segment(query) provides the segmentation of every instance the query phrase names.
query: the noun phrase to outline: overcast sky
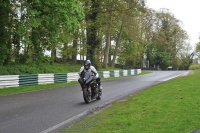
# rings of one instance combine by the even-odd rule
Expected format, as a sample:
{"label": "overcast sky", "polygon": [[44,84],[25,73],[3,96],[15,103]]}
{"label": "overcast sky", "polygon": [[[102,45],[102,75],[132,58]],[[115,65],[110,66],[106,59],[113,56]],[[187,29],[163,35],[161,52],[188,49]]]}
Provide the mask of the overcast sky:
{"label": "overcast sky", "polygon": [[200,0],[147,0],[147,1],[146,5],[150,8],[151,8],[157,11],[158,10],[161,8],[165,8],[169,9],[172,14],[174,14],[175,18],[179,19],[183,24],[183,28],[188,34],[190,38],[190,42],[193,48],[197,45],[195,44],[200,41],[199,39],[200,33]]}

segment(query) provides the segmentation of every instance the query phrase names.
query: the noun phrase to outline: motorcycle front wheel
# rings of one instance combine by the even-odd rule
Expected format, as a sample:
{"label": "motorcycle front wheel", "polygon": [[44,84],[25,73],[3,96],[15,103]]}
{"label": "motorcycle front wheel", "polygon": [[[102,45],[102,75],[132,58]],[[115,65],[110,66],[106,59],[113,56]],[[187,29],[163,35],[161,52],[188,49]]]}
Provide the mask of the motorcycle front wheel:
{"label": "motorcycle front wheel", "polygon": [[98,93],[96,99],[99,100],[101,99],[102,93],[102,89],[100,92],[98,89]]}
{"label": "motorcycle front wheel", "polygon": [[90,103],[91,101],[91,93],[89,89],[88,88],[84,88],[83,91],[83,96],[85,103]]}

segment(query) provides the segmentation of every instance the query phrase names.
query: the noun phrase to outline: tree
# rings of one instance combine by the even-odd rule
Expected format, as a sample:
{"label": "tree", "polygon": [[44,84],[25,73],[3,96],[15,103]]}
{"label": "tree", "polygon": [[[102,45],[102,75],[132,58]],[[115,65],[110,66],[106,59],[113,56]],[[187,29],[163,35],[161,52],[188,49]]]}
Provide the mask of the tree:
{"label": "tree", "polygon": [[1,1],[0,4],[0,55],[1,53],[0,61],[0,65],[5,65],[8,63],[4,64],[5,60],[8,58],[9,51],[10,53],[10,49],[7,48],[11,45],[10,38],[11,40],[10,29],[10,22],[11,24],[10,20],[11,6],[11,5],[10,1]]}
{"label": "tree", "polygon": [[106,41],[104,53],[103,67],[106,68],[108,67],[108,63],[109,59],[108,61],[109,54],[111,43],[111,26],[113,22],[112,20],[113,18],[113,11],[114,9],[112,8],[116,7],[111,5],[116,4],[112,1],[114,0],[108,0],[105,5],[106,5],[105,8],[106,12],[104,13],[107,15],[103,15],[102,20],[104,16],[105,19],[103,19],[107,21],[102,23],[105,23],[106,27]]}
{"label": "tree", "polygon": [[96,54],[96,49],[98,46],[97,41],[98,43],[97,39],[98,40],[97,36],[98,28],[97,18],[98,16],[101,3],[101,1],[99,0],[90,0],[89,2],[85,2],[85,6],[90,10],[86,11],[85,12],[85,18],[87,26],[86,28],[87,34],[86,32],[87,38],[87,43],[88,47],[87,52],[87,58],[91,60],[92,63],[96,66],[95,56]]}
{"label": "tree", "polygon": [[[19,51],[21,48],[24,52],[25,61],[29,59],[30,62],[40,62],[44,56],[44,52],[47,48],[52,50],[52,59],[51,61],[53,65],[55,55],[55,51],[58,43],[65,42],[60,37],[64,29],[68,33],[72,33],[77,29],[79,24],[79,20],[83,18],[84,16],[81,3],[77,0],[66,0],[62,1],[54,0],[45,1],[39,0],[36,1],[32,0],[20,0],[16,1],[14,0],[10,2],[10,8],[16,11],[11,14],[13,14],[11,20],[15,20],[11,26],[7,26],[9,27],[13,26],[11,36],[9,37],[13,40],[16,57],[16,61],[20,61]],[[7,11],[10,15],[11,13]],[[18,43],[21,42],[21,44]]]}
{"label": "tree", "polygon": [[195,52],[194,51],[195,54],[198,58],[199,61],[200,55],[200,41],[196,43]]}
{"label": "tree", "polygon": [[121,23],[119,24],[121,24],[117,34],[117,37],[115,41],[116,41],[116,45],[113,57],[111,64],[112,67],[114,67],[115,61],[119,51],[118,48],[120,47],[120,43],[123,32],[123,30],[131,23],[129,22],[133,20],[132,18],[136,17],[137,19],[137,15],[143,12],[144,10],[145,12],[144,8],[145,4],[143,0],[135,1],[136,0],[132,0],[130,1],[126,1],[123,3],[122,1],[120,6],[119,4],[118,7],[119,9],[120,7],[119,14]]}
{"label": "tree", "polygon": [[165,69],[168,65],[172,65],[174,68],[178,68],[181,64],[181,58],[187,56],[188,35],[182,28],[179,21],[166,9],[161,9],[157,12],[151,9],[146,8],[145,5],[144,0],[117,0],[80,0],[62,0],[64,1],[54,0],[45,1],[39,0],[11,0],[0,3],[0,11],[2,12],[0,16],[0,51],[1,55],[0,60],[1,65],[8,65],[12,57],[17,63],[42,63],[44,56],[44,51],[48,50],[51,51],[51,64],[53,64],[56,59],[56,51],[59,49],[64,61],[67,59],[72,57],[74,64],[78,53],[83,61],[85,56],[90,59],[94,65],[100,67],[103,59],[103,67],[107,68],[107,64],[114,66],[116,61],[117,57],[126,64],[131,65],[140,65],[142,60],[149,60],[151,65],[158,65]]}
{"label": "tree", "polygon": [[128,39],[126,43],[125,41],[123,45],[121,48],[120,55],[118,59],[118,62],[120,62],[120,64],[127,65],[131,65],[132,67],[135,63],[136,65],[137,46],[136,42],[129,40],[128,42]]}
{"label": "tree", "polygon": [[[61,2],[57,0],[53,0],[46,2],[47,1],[34,2],[33,0],[31,4],[33,8],[34,13],[35,12],[34,16],[34,20],[37,21],[38,21],[39,25],[35,27],[40,29],[36,30],[38,31],[41,32],[41,28],[47,32],[47,35],[41,37],[48,39],[48,44],[52,51],[52,55],[51,64],[55,63],[54,62],[55,54],[56,45],[59,43],[63,43],[60,40],[60,35],[64,29],[68,32],[74,32],[77,27],[78,29],[79,20],[82,19],[83,15],[81,4],[76,0],[65,0]],[[35,44],[40,47],[42,45],[39,43]],[[40,39],[41,40],[43,38],[40,38]]]}
{"label": "tree", "polygon": [[200,43],[199,41],[196,45],[195,51],[198,53],[200,52]]}
{"label": "tree", "polygon": [[[185,48],[186,50],[186,44],[188,37],[187,33],[181,28],[179,24],[181,23],[180,21],[175,18],[173,14],[169,13],[167,9],[160,9],[155,15],[153,32],[152,34],[153,36],[149,39],[150,43],[147,43],[146,47],[146,51],[148,60],[151,60],[149,65],[157,65],[161,66],[161,69],[165,69],[169,66],[167,65],[172,65],[174,69],[175,68],[178,68],[178,62],[179,54],[184,51]],[[161,61],[157,61],[158,58]]]}

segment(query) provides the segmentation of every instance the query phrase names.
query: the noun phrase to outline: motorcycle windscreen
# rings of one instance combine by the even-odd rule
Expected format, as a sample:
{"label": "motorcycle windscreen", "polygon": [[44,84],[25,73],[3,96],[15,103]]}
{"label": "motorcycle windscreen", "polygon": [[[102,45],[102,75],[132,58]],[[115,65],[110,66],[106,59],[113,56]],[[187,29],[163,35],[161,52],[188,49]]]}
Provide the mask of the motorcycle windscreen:
{"label": "motorcycle windscreen", "polygon": [[87,85],[91,83],[93,79],[92,77],[92,73],[90,72],[85,72],[84,79],[85,77],[85,84]]}

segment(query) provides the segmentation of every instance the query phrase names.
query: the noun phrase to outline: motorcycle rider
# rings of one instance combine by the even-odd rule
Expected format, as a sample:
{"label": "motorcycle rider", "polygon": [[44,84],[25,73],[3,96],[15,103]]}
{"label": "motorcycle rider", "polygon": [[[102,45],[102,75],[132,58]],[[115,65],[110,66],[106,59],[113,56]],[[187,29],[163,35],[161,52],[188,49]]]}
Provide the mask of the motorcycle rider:
{"label": "motorcycle rider", "polygon": [[[83,91],[83,86],[84,88],[82,81],[81,83],[81,78],[80,77],[85,73],[83,72],[90,71],[95,75],[94,79],[95,78],[98,84],[98,86],[101,92],[102,90],[102,88],[100,80],[101,80],[101,79],[97,71],[94,66],[91,65],[91,61],[90,60],[86,60],[84,63],[84,64],[81,68],[79,73],[79,77],[78,81],[80,84],[82,88]],[[94,90],[92,90],[92,99],[93,99],[95,95]]]}

